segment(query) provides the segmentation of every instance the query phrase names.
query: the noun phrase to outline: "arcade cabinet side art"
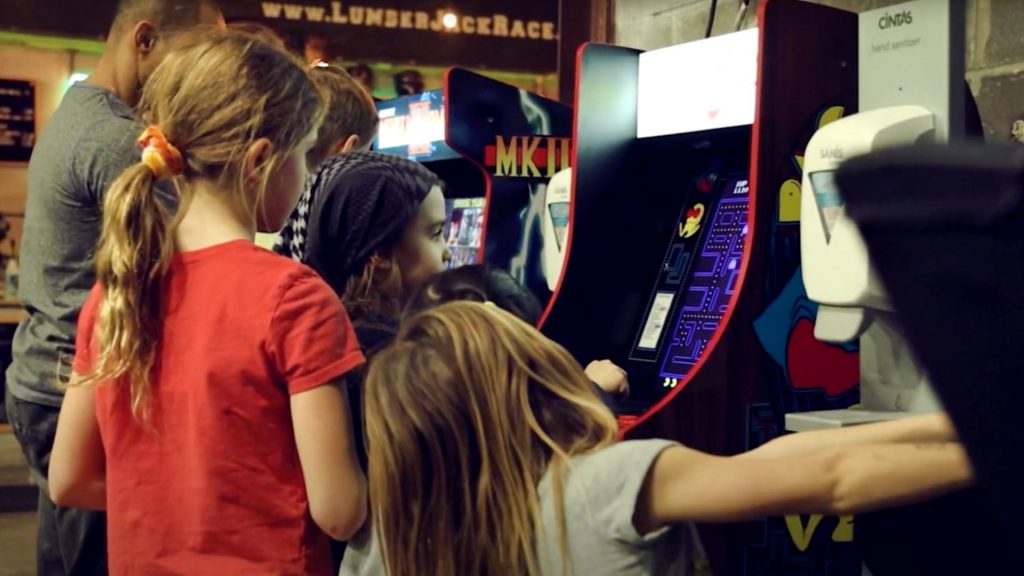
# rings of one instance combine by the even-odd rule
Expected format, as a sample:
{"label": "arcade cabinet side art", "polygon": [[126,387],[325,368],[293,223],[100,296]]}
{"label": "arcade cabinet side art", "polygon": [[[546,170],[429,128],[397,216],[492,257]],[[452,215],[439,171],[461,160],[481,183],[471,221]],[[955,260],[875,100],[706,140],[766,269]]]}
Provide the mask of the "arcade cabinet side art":
{"label": "arcade cabinet side art", "polygon": [[[801,276],[799,234],[800,202],[804,147],[817,129],[842,117],[845,112],[844,106],[828,106],[812,118],[789,158],[778,172],[780,182],[767,190],[777,190],[775,212],[771,225],[769,258],[764,279],[764,290],[769,304],[752,325],[764,353],[771,358],[775,370],[766,375],[770,401],[749,406],[748,449],[752,449],[781,434],[785,412],[794,410],[847,408],[856,402],[859,377],[859,356],[855,345],[838,346],[818,341],[813,334],[818,305],[808,299]],[[850,544],[854,537],[854,517],[835,518],[816,515],[794,515],[768,519],[751,525],[752,535],[763,530],[762,544],[749,546],[747,552],[747,574],[772,574],[766,567],[783,565],[793,569],[799,567],[815,574],[845,574],[860,562]]]}
{"label": "arcade cabinet side art", "polygon": [[446,87],[448,128],[446,137],[448,145],[479,166],[486,174],[489,181],[483,224],[484,262],[506,270],[536,295],[544,306],[551,296],[543,265],[543,221],[548,182],[557,172],[570,167],[572,155],[572,109],[560,103],[465,70],[454,67],[446,76]]}

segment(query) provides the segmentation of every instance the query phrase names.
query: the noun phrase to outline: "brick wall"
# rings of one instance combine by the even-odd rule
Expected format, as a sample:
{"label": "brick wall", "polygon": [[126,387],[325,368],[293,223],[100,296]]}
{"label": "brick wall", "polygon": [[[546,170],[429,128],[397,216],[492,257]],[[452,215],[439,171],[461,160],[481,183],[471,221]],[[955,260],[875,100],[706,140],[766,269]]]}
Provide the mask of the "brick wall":
{"label": "brick wall", "polygon": [[[1024,141],[1024,0],[967,0],[966,56],[967,78],[980,108],[988,140],[997,142]],[[704,37],[711,0],[617,0],[615,7],[615,43],[643,49],[654,49],[695,40]],[[737,23],[739,0],[719,0],[713,31],[715,35],[731,32]],[[818,3],[857,12],[898,4],[904,0],[811,0]],[[742,29],[756,25],[757,0],[752,0],[749,8],[738,24]],[[1016,122],[1017,136],[1013,136]]]}

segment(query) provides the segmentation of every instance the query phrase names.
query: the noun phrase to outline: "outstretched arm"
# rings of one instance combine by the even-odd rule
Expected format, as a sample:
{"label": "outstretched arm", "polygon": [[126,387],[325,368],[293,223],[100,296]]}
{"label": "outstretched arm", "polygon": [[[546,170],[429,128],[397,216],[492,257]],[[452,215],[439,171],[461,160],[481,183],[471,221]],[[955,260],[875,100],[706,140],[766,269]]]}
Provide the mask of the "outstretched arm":
{"label": "outstretched arm", "polygon": [[833,429],[812,431],[790,434],[775,439],[755,449],[740,455],[746,458],[772,458],[794,456],[811,453],[822,449],[865,444],[950,442],[957,440],[956,430],[945,412],[926,415],[902,418],[897,420]]}
{"label": "outstretched arm", "polygon": [[971,464],[962,446],[956,443],[930,443],[926,444],[869,444],[833,447],[797,456],[771,458],[717,457],[683,447],[673,447],[663,452],[651,468],[638,500],[634,522],[641,535],[668,524],[687,521],[724,522],[740,521],[770,515],[806,513],[850,514],[926,500],[972,485],[974,476]]}

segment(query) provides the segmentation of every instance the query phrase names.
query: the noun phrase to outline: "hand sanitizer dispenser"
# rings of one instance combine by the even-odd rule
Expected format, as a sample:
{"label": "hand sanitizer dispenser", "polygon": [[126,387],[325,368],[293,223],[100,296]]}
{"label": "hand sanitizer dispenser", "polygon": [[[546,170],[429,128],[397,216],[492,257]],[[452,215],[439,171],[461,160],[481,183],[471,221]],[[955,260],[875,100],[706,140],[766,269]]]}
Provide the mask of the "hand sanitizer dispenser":
{"label": "hand sanitizer dispenser", "polygon": [[570,210],[572,169],[568,168],[556,173],[550,181],[546,189],[545,207],[542,219],[542,231],[543,243],[542,256],[543,268],[549,290],[553,292],[557,289],[564,267],[570,223]]}
{"label": "hand sanitizer dispenser", "polygon": [[834,172],[845,159],[886,148],[930,140],[934,134],[934,117],[928,109],[918,106],[896,106],[861,113],[833,122],[815,133],[806,149],[801,202],[801,252],[803,279],[809,299],[819,304],[814,334],[819,340],[835,343],[860,341],[861,403],[856,410],[833,410],[786,415],[786,427],[793,431],[842,426],[896,418],[906,414],[935,411],[941,408],[902,335],[885,290],[871,266],[865,244],[855,224],[845,215],[843,202],[834,182]]}

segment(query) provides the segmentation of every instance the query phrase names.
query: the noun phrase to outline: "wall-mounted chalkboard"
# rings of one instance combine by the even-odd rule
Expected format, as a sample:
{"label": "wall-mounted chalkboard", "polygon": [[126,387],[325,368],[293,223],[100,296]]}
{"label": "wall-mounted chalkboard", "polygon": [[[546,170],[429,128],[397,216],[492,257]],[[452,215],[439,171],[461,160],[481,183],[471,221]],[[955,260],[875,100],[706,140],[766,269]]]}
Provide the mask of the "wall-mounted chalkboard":
{"label": "wall-mounted chalkboard", "polygon": [[29,81],[7,80],[0,80],[0,162],[27,162],[30,158],[36,139],[35,104],[35,84]]}

